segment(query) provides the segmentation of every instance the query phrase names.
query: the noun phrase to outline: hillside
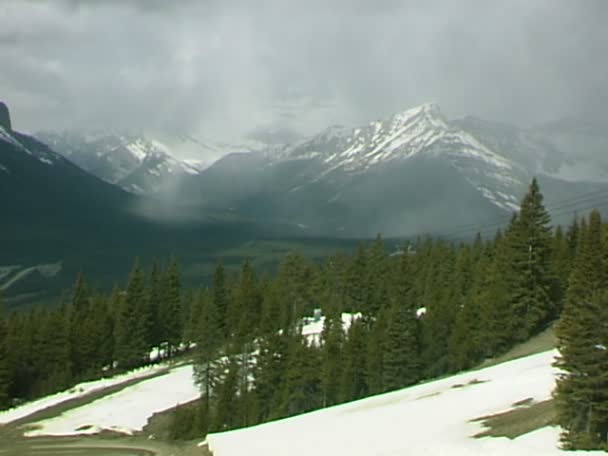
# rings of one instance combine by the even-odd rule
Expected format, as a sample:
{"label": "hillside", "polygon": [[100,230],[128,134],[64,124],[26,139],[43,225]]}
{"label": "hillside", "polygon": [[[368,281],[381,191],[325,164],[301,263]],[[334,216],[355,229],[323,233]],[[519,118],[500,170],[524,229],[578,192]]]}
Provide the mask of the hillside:
{"label": "hillside", "polygon": [[480,370],[461,374],[382,395],[250,428],[223,433],[209,435],[206,442],[215,456],[234,456],[242,454],[244,448],[249,456],[312,455],[318,456],[343,454],[364,456],[396,454],[453,455],[514,455],[605,454],[601,452],[565,452],[558,449],[558,428],[542,424],[537,430],[533,424],[531,431],[512,439],[501,437],[474,437],[487,431],[485,423],[492,423],[489,417],[506,412],[531,409],[551,398],[556,372],[551,366],[556,351],[549,351]]}
{"label": "hillside", "polygon": [[[455,455],[496,455],[531,454],[540,455],[579,454],[594,455],[602,452],[564,452],[558,449],[558,429],[547,424],[549,415],[544,410],[544,402],[551,397],[556,371],[551,365],[556,352],[551,350],[475,371],[467,372],[393,392],[278,421],[230,432],[209,435],[206,442],[215,456],[242,455],[244,447],[251,456],[294,455],[337,455],[411,454],[442,455],[447,451]],[[90,440],[83,436],[107,429],[128,433],[141,430],[152,414],[196,397],[189,366],[175,368],[167,372],[154,368],[117,378],[75,387],[72,394],[60,394],[11,411],[0,413],[0,423],[16,420],[26,424],[28,414],[42,418],[44,409],[87,394],[97,393],[99,399],[61,408],[60,415],[46,412],[46,420],[37,423],[30,436],[77,434],[82,435],[79,445],[105,445],[97,440]],[[506,412],[520,413],[514,417],[520,423],[515,438],[476,436],[488,431],[488,425],[497,434],[512,431],[491,418]],[[538,417],[522,421],[522,417],[531,415]],[[104,396],[104,388],[115,393]],[[47,438],[42,445],[54,445]],[[131,404],[128,413],[124,407],[125,403]]]}

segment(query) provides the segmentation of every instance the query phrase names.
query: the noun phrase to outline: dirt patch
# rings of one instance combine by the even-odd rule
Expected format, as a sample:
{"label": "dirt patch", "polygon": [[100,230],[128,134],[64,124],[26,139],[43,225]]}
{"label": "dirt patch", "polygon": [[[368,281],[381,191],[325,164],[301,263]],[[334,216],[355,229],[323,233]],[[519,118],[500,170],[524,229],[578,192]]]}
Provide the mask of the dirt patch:
{"label": "dirt patch", "polygon": [[482,425],[488,429],[475,435],[474,438],[489,437],[506,437],[510,439],[514,439],[520,436],[541,428],[555,424],[555,407],[552,399],[536,403],[531,400],[533,398],[527,398],[514,404],[518,408],[497,414],[481,417],[471,420],[473,422],[482,422]]}
{"label": "dirt patch", "polygon": [[490,380],[480,380],[476,378],[471,380],[465,384],[455,384],[450,387],[453,389],[462,388],[479,384],[482,384],[487,382]]}

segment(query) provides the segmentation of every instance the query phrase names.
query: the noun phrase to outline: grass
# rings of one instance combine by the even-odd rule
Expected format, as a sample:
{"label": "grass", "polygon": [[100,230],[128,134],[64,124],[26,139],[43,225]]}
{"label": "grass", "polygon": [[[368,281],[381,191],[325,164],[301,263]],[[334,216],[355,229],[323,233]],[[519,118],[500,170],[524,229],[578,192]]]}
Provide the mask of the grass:
{"label": "grass", "polygon": [[515,403],[516,408],[508,411],[493,415],[486,416],[474,419],[473,422],[482,422],[482,425],[488,429],[474,436],[475,438],[488,437],[506,437],[510,439],[514,439],[520,436],[544,427],[554,425],[555,421],[555,407],[552,399],[536,403],[531,402],[530,397]]}
{"label": "grass", "polygon": [[526,341],[516,346],[504,354],[494,358],[488,359],[478,366],[475,370],[481,369],[504,363],[505,362],[554,349],[556,346],[556,340],[553,328],[551,327]]}

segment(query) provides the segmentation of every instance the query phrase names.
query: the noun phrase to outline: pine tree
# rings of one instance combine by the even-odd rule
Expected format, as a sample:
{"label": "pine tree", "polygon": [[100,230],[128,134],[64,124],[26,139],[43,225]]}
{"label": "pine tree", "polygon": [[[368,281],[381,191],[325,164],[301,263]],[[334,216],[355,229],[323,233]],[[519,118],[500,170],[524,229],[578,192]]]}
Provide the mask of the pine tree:
{"label": "pine tree", "polygon": [[608,449],[608,375],[606,369],[608,365],[608,329],[602,322],[608,321],[608,285],[603,240],[603,229],[599,212],[592,211],[588,226],[581,230],[581,241],[574,268],[571,274],[563,312],[556,329],[557,343],[560,355],[554,364],[564,372],[559,376],[554,394],[556,399],[558,422],[562,428],[562,441],[566,449]]}
{"label": "pine tree", "polygon": [[228,359],[228,364],[225,368],[226,373],[222,380],[217,384],[217,401],[215,413],[213,420],[213,424],[211,429],[215,432],[234,428],[238,418],[237,394],[238,388],[238,375],[239,367],[236,359],[232,357]]}
{"label": "pine tree", "polygon": [[215,270],[213,280],[213,302],[214,308],[213,315],[217,320],[216,325],[219,330],[219,334],[222,340],[226,340],[229,334],[229,329],[227,324],[227,320],[229,303],[227,288],[226,283],[225,271],[222,263],[219,263]]}
{"label": "pine tree", "polygon": [[387,335],[386,329],[388,324],[388,309],[383,309],[378,315],[371,326],[368,326],[366,353],[365,354],[365,367],[366,383],[370,394],[376,394],[384,392],[383,375],[385,356],[385,343]]}
{"label": "pine tree", "polygon": [[[347,274],[346,292],[348,299],[348,307],[357,312],[363,312],[366,308],[366,304],[370,296],[368,288],[367,273],[367,254],[363,245],[359,245],[358,249],[348,269]],[[363,319],[371,319],[370,315],[365,314]]]}
{"label": "pine tree", "polygon": [[517,338],[517,334],[520,330],[520,321],[515,317],[514,292],[518,271],[514,265],[512,244],[510,239],[511,231],[517,222],[516,216],[512,221],[503,238],[496,241],[494,248],[488,251],[485,258],[480,261],[476,286],[473,291],[472,304],[478,312],[478,321],[474,323],[479,330],[475,348],[469,363],[479,361],[486,357],[491,357],[501,354],[511,347]]}
{"label": "pine tree", "polygon": [[176,260],[172,260],[165,274],[163,288],[163,304],[165,311],[163,314],[163,324],[165,328],[165,335],[170,358],[176,350],[182,340],[184,316],[182,310],[181,282],[180,277],[179,268]]}
{"label": "pine tree", "polygon": [[69,339],[71,362],[73,373],[76,378],[82,378],[89,368],[89,364],[91,347],[94,343],[90,338],[90,334],[85,327],[84,323],[88,316],[91,293],[84,276],[81,271],[78,275],[72,290],[70,308],[71,313],[69,327],[70,336]]}
{"label": "pine tree", "polygon": [[126,369],[132,368],[139,365],[144,361],[147,349],[140,311],[144,307],[145,297],[145,277],[139,265],[139,261],[136,261],[129,276],[129,281],[123,299],[121,299],[115,326],[115,354],[116,360],[121,368]]}
{"label": "pine tree", "polygon": [[196,336],[195,340],[197,345],[195,354],[196,358],[194,369],[195,375],[195,379],[201,391],[201,417],[203,417],[207,427],[211,424],[211,411],[210,407],[212,398],[212,394],[218,385],[221,372],[217,361],[220,356],[221,343],[222,339],[217,319],[214,314],[216,310],[213,300],[213,296],[209,290],[203,290],[198,295],[196,299],[200,302],[201,314],[197,323]]}
{"label": "pine tree", "polygon": [[281,416],[289,416],[313,410],[321,406],[321,391],[320,378],[318,370],[319,361],[319,350],[312,346],[308,345],[303,337],[297,333],[289,336],[288,342],[287,361],[285,376],[282,383]]}
{"label": "pine tree", "polygon": [[509,237],[512,248],[512,264],[517,268],[516,281],[513,285],[513,303],[515,318],[515,325],[519,330],[516,336],[518,340],[522,341],[541,330],[553,319],[557,316],[555,281],[549,263],[551,256],[551,238],[550,217],[543,204],[543,198],[536,179],[533,179],[528,191],[522,201],[519,215]]}
{"label": "pine tree", "polygon": [[415,307],[407,301],[407,295],[404,301],[395,300],[391,310],[386,334],[382,384],[385,391],[392,391],[416,383],[421,376],[421,368],[419,348],[418,322]]}
{"label": "pine tree", "polygon": [[158,263],[154,260],[152,267],[148,283],[146,300],[148,321],[146,323],[146,340],[148,345],[152,347],[159,347],[166,339],[164,332],[164,325],[161,319],[162,297],[162,281]]}
{"label": "pine tree", "polygon": [[257,410],[255,414],[258,421],[266,421],[280,416],[280,386],[285,374],[287,364],[288,334],[280,328],[281,308],[276,284],[271,283],[266,286],[263,298],[263,312],[260,329],[259,350],[256,363],[253,369],[254,391],[256,398]]}
{"label": "pine tree", "polygon": [[323,406],[329,406],[337,403],[339,399],[341,373],[343,368],[342,357],[342,353],[344,341],[344,334],[342,324],[341,312],[337,310],[325,316],[324,324],[321,336],[321,340],[322,348],[321,353],[322,357],[321,370],[321,385],[323,397]]}
{"label": "pine tree", "polygon": [[37,389],[37,395],[43,395],[55,392],[64,389],[69,386],[72,380],[71,368],[69,339],[70,335],[69,328],[69,316],[65,306],[46,314],[40,328],[40,347],[38,352],[39,360],[39,369],[43,375],[39,378],[40,382]]}
{"label": "pine tree", "polygon": [[369,394],[369,388],[367,382],[367,372],[366,368],[367,356],[367,351],[368,327],[360,318],[352,321],[347,333],[343,351],[344,355],[342,374],[340,380],[340,387],[339,402],[351,401],[365,397]]}

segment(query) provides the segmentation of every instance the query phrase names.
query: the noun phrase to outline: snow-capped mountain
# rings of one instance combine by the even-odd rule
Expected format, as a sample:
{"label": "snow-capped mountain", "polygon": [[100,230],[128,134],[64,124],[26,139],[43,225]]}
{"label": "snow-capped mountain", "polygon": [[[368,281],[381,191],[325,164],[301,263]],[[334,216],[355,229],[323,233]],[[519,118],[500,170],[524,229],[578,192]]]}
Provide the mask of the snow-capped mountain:
{"label": "snow-capped mountain", "polygon": [[[181,188],[181,197],[209,206],[230,208],[253,217],[276,217],[329,234],[372,235],[379,232],[389,235],[415,234],[434,231],[441,225],[444,232],[452,227],[486,222],[515,211],[533,176],[541,176],[548,202],[595,188],[608,180],[595,178],[565,179],[564,174],[574,162],[579,164],[586,161],[551,142],[544,130],[525,130],[468,117],[460,120],[448,120],[437,105],[431,102],[355,128],[333,126],[308,139],[284,146],[279,146],[248,154],[233,154],[226,156]],[[598,169],[608,169],[608,160],[605,164]]]}
{"label": "snow-capped mountain", "polygon": [[363,174],[375,168],[421,157],[445,160],[455,168],[491,202],[503,209],[511,210],[516,208],[517,199],[525,172],[518,164],[494,152],[465,130],[449,124],[436,104],[427,104],[396,114],[384,121],[374,121],[365,126],[350,130],[333,127],[308,141],[287,150],[284,157],[288,158],[317,156],[323,160],[325,168],[321,174],[313,179],[311,183],[330,178],[333,173]]}
{"label": "snow-capped mountain", "polygon": [[83,169],[110,183],[116,184],[133,193],[154,193],[171,187],[179,179],[185,176],[198,174],[200,169],[172,156],[168,147],[158,141],[146,138],[145,135],[128,133],[119,134],[104,132],[69,132],[59,133],[43,132],[35,135],[41,140]]}

